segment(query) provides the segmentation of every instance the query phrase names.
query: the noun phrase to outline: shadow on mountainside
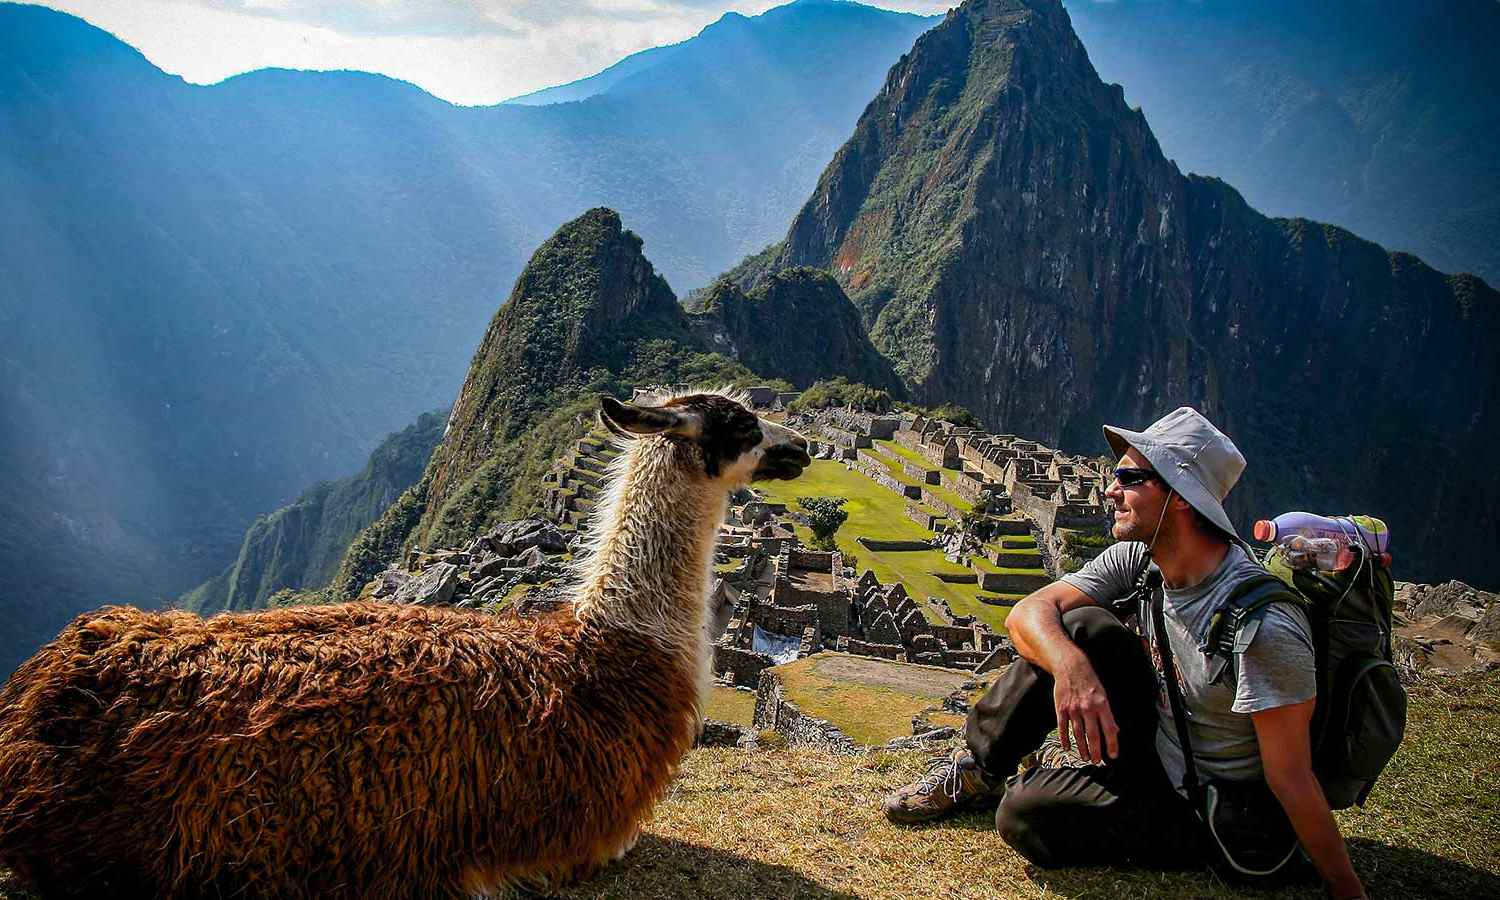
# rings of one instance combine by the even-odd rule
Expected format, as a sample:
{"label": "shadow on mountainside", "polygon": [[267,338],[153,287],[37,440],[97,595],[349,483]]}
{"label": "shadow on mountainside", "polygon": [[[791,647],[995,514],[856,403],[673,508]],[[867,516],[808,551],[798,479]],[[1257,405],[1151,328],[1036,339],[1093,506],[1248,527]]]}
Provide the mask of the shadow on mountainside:
{"label": "shadow on mountainside", "polygon": [[700,897],[705,898],[797,898],[801,900],[854,900],[859,895],[832,890],[788,867],[762,862],[727,851],[676,839],[647,834],[624,860],[609,867],[593,878],[562,894],[570,898]]}

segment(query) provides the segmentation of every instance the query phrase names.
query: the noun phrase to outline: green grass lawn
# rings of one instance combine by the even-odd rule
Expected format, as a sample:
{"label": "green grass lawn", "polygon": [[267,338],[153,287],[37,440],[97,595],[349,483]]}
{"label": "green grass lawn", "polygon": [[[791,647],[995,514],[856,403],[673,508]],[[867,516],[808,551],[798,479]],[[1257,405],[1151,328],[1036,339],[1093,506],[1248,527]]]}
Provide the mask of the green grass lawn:
{"label": "green grass lawn", "polygon": [[[819,654],[774,668],[785,690],[784,696],[806,714],[830,721],[857,743],[873,746],[912,733],[911,718],[920,712],[943,718],[942,698],[972,677],[966,673],[915,666],[867,658],[853,658],[838,654]],[[982,690],[970,691],[970,703],[976,701]],[[945,718],[942,724],[953,724]]]}
{"label": "green grass lawn", "polygon": [[887,469],[890,475],[898,481],[906,485],[921,487],[925,486],[923,482],[905,473],[899,462],[889,456],[874,450],[865,450],[872,456],[879,460]]}
{"label": "green grass lawn", "polygon": [[934,464],[918,453],[893,440],[875,440],[873,442],[880,452],[891,455],[921,466],[926,469],[939,469],[940,467]]}
{"label": "green grass lawn", "polygon": [[704,716],[715,720],[748,726],[752,723],[756,697],[754,693],[716,685],[711,690],[704,708]]}
{"label": "green grass lawn", "polygon": [[983,571],[1000,574],[1029,575],[1046,575],[1045,571],[1041,566],[1022,568],[1002,566],[997,566],[984,557],[976,555],[972,559],[974,565]]}
{"label": "green grass lawn", "polygon": [[[908,450],[893,441],[874,441],[874,447],[889,458],[897,460],[891,468],[900,469],[900,460],[906,460],[927,469],[936,469],[940,468],[918,453]],[[928,490],[932,490],[933,494],[957,510],[972,510],[974,504],[941,484],[921,484]],[[909,483],[915,484],[919,481],[909,481]],[[885,465],[892,465],[887,461]]]}
{"label": "green grass lawn", "polygon": [[[783,502],[795,510],[798,496],[835,496],[845,498],[849,518],[835,537],[841,550],[858,558],[858,570],[871,569],[882,583],[901,582],[919,604],[931,595],[945,599],[956,614],[974,616],[1002,633],[1008,609],[981,604],[974,585],[948,584],[929,574],[934,571],[961,573],[967,568],[949,562],[936,551],[872,552],[855,542],[861,536],[879,540],[926,540],[933,535],[905,516],[905,500],[894,492],[833,460],[816,460],[797,480],[756,483],[755,487],[771,502]],[[805,543],[812,537],[806,529],[798,527],[798,535]]]}

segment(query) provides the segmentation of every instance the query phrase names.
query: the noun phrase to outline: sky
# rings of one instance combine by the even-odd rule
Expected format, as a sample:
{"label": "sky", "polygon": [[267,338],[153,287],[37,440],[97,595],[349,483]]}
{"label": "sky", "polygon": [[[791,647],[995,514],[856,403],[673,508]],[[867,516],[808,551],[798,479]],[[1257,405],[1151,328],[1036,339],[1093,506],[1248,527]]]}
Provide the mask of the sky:
{"label": "sky", "polygon": [[[347,69],[376,72],[413,83],[436,96],[461,105],[492,104],[527,92],[588,76],[639,50],[687,39],[730,10],[754,16],[786,0],[43,0],[42,4],[81,17],[135,47],[160,68],[193,83],[210,84],[258,68]],[[872,0],[868,5],[926,14],[942,12],[959,0]]]}

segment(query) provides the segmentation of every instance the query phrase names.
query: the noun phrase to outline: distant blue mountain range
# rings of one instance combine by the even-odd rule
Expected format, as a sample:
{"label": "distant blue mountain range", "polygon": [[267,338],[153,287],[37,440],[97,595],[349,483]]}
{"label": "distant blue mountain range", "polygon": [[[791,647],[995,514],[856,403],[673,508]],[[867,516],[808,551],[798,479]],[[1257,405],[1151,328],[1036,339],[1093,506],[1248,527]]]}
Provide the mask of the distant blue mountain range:
{"label": "distant blue mountain range", "polygon": [[1123,84],[1129,104],[1140,105],[1166,153],[1186,171],[1219,176],[1235,186],[1254,207],[1270,215],[1310,217],[1346,227],[1389,248],[1412,252],[1443,271],[1469,271],[1500,285],[1500,172],[1495,147],[1500,138],[1500,54],[1500,4],[1492,0],[1254,0],[1067,0],[1066,6],[1101,78]]}
{"label": "distant blue mountain range", "polygon": [[561,223],[601,204],[621,210],[679,293],[778,237],[887,71],[932,20],[845,3],[798,3],[755,18],[728,15],[646,72],[642,90],[614,90],[579,103],[457,108],[403,82],[364,73],[261,70],[203,88],[161,72],[135,50],[77,18],[37,6],[0,5],[0,350],[0,675],[75,612],[110,601],[148,603],[178,594],[225,569],[253,518],[283,505],[315,482],[354,472],[383,437],[452,402],[482,331],[531,251]]}

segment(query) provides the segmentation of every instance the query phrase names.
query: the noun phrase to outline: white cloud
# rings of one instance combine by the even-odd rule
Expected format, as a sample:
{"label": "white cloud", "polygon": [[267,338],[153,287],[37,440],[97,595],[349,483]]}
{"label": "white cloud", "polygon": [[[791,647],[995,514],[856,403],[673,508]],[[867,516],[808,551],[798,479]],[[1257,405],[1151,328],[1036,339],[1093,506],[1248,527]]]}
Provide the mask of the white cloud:
{"label": "white cloud", "polygon": [[[82,17],[136,47],[156,65],[191,82],[205,84],[258,68],[349,69],[376,72],[411,82],[440,97],[459,104],[487,104],[592,74],[639,50],[687,39],[729,10],[753,16],[782,3],[777,0],[131,0],[44,0],[44,4]],[[874,5],[922,13],[942,12],[948,4],[918,0],[883,0]]]}

